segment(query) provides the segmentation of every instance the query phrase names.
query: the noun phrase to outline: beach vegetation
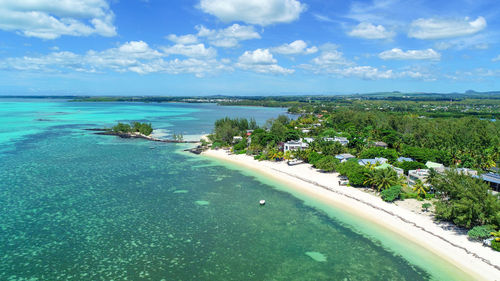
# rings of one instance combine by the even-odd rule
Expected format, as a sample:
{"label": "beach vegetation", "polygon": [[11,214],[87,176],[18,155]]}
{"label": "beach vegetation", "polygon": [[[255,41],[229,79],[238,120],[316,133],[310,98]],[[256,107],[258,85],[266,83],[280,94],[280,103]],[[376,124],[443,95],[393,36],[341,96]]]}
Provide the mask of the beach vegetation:
{"label": "beach vegetation", "polygon": [[337,165],[340,164],[340,161],[334,157],[330,155],[323,157],[320,159],[315,163],[315,167],[325,172],[331,172],[335,171]]}
{"label": "beach vegetation", "polygon": [[482,240],[488,238],[492,236],[492,234],[491,234],[495,229],[493,226],[489,225],[484,225],[480,226],[476,226],[471,229],[467,232],[469,239],[474,240]]}
{"label": "beach vegetation", "polygon": [[418,179],[413,186],[413,191],[415,191],[416,192],[418,197],[421,198],[425,198],[427,194],[428,190],[429,192],[429,187],[424,184],[420,179]]}
{"label": "beach vegetation", "polygon": [[500,241],[494,240],[492,240],[491,243],[492,250],[493,249],[497,251],[500,251]]}
{"label": "beach vegetation", "polygon": [[423,203],[422,206],[421,205],[423,211],[427,212],[428,210],[432,205],[431,203]]}
{"label": "beach vegetation", "polygon": [[338,173],[342,175],[347,176],[349,180],[349,184],[352,186],[364,186],[364,182],[366,181],[366,172],[367,174],[368,170],[366,167],[359,165],[356,159],[352,159],[345,162],[339,164],[336,169]]}
{"label": "beach vegetation", "polygon": [[402,187],[403,186],[397,185],[394,186],[390,186],[392,187],[386,189],[381,192],[381,197],[384,201],[388,202],[392,202],[398,199],[401,193]]}
{"label": "beach vegetation", "polygon": [[436,218],[452,222],[459,226],[470,228],[482,225],[489,225],[500,226],[500,202],[497,196],[493,195],[489,192],[489,186],[479,179],[451,171],[447,171],[446,173],[438,175],[433,182],[433,187],[436,191],[436,196],[439,201],[435,203],[436,209]]}
{"label": "beach vegetation", "polygon": [[139,133],[148,136],[153,132],[153,129],[150,123],[133,122],[130,124],[123,123],[119,122],[119,123],[111,128],[112,131],[116,133]]}

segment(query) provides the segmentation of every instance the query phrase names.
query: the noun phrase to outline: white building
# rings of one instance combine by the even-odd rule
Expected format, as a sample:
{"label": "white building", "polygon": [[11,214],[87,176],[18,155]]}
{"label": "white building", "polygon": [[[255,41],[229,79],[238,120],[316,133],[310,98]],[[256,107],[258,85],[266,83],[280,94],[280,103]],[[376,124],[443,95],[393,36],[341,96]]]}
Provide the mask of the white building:
{"label": "white building", "polygon": [[285,154],[287,151],[294,151],[301,150],[305,149],[309,147],[308,143],[300,141],[289,141],[285,143],[284,144],[284,150]]}

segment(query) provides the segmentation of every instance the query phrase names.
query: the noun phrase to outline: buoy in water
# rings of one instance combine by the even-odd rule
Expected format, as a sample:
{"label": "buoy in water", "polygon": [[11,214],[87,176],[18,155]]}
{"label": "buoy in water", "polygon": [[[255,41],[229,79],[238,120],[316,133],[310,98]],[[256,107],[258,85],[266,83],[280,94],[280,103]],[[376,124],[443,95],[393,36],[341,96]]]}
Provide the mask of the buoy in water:
{"label": "buoy in water", "polygon": [[264,200],[260,200],[259,203],[261,206],[265,205],[266,203],[266,201]]}

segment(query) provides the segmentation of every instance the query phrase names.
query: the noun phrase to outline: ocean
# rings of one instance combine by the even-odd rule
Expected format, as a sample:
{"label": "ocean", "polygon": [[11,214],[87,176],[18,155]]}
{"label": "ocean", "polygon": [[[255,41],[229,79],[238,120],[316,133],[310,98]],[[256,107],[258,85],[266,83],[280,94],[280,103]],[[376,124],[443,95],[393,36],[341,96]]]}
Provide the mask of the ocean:
{"label": "ocean", "polygon": [[[63,100],[19,99],[0,99],[0,280],[459,280],[464,275],[454,275],[456,269],[402,238],[336,209],[287,190],[286,186],[257,174],[182,151],[190,145],[156,143],[135,139],[122,139],[112,136],[99,136],[83,129],[110,127],[117,122],[140,121],[151,122],[158,135],[164,137],[174,134],[183,134],[186,139],[194,139],[211,132],[214,120],[224,117],[254,117],[261,125],[268,119],[286,113],[285,109],[250,107],[224,107],[213,104],[153,103],[82,103]],[[266,207],[258,206],[259,199],[267,199]]]}

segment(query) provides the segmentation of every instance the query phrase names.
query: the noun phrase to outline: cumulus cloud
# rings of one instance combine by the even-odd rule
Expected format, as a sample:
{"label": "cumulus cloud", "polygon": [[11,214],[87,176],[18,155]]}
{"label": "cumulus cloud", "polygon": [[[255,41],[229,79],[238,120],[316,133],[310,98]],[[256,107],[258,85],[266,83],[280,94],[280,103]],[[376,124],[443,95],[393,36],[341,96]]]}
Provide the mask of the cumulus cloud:
{"label": "cumulus cloud", "polygon": [[348,33],[349,36],[362,38],[367,39],[389,39],[394,37],[395,36],[395,32],[386,30],[385,26],[379,25],[373,25],[372,23],[364,22],[360,22],[354,29],[349,32]]}
{"label": "cumulus cloud", "polygon": [[218,18],[224,22],[239,21],[251,24],[255,24],[264,26],[276,23],[287,23],[298,19],[301,13],[306,10],[306,6],[297,0],[201,0],[199,4],[199,8],[206,13],[210,14]]}
{"label": "cumulus cloud", "polygon": [[320,56],[317,57],[312,60],[313,63],[318,66],[322,68],[339,67],[337,66],[346,65],[352,65],[353,63],[348,60],[344,57],[343,53],[337,50],[331,49],[332,50],[323,51]]}
{"label": "cumulus cloud", "polygon": [[219,47],[229,48],[232,47],[236,47],[239,43],[241,41],[253,39],[261,39],[260,34],[256,32],[253,26],[245,26],[237,24],[234,24],[226,28],[217,30],[208,29],[202,25],[195,27],[198,31],[197,37],[206,37],[210,44]]}
{"label": "cumulus cloud", "polygon": [[500,61],[500,55],[496,56],[496,57],[492,59],[492,62],[496,62]]}
{"label": "cumulus cloud", "polygon": [[190,34],[179,36],[178,36],[174,34],[171,34],[166,37],[166,38],[171,41],[178,44],[184,44],[182,45],[188,44],[192,44],[197,43],[198,39],[196,35]]}
{"label": "cumulus cloud", "polygon": [[272,48],[271,51],[275,53],[283,54],[288,55],[307,54],[311,54],[315,53],[319,50],[316,46],[308,47],[307,43],[302,40],[297,40],[293,42],[288,44],[286,43],[280,46]]}
{"label": "cumulus cloud", "polygon": [[268,49],[257,49],[253,51],[247,51],[239,57],[238,61],[236,64],[237,67],[245,70],[249,70],[260,73],[285,74],[291,74],[295,70],[291,69],[284,68],[278,65],[276,60]]}
{"label": "cumulus cloud", "polygon": [[[168,48],[169,52],[161,52],[150,47],[146,42],[140,41],[132,41],[123,44],[117,47],[99,51],[90,50],[84,54],[77,54],[70,52],[54,52],[47,55],[40,56],[7,58],[0,61],[0,69],[7,70],[14,70],[38,72],[62,72],[73,71],[93,73],[109,70],[120,72],[134,72],[140,74],[157,73],[157,72],[173,74],[187,73],[191,73],[199,77],[225,70],[231,70],[230,62],[225,60],[218,61],[211,55],[202,56],[196,55],[190,57],[196,48],[204,50],[210,54],[210,50],[198,45],[189,46],[184,50],[178,45]],[[171,54],[177,54],[189,57],[185,59],[176,58],[171,60],[164,59]]]}
{"label": "cumulus cloud", "polygon": [[410,50],[404,51],[398,48],[393,48],[393,49],[382,52],[378,55],[381,59],[388,60],[440,60],[441,54],[437,52],[432,49],[420,50]]}
{"label": "cumulus cloud", "polygon": [[356,78],[368,80],[407,78],[426,80],[430,79],[430,75],[428,73],[424,73],[418,69],[406,69],[399,71],[395,71],[391,69],[385,69],[385,67],[378,67],[363,65],[358,65],[354,62],[345,58],[343,53],[335,48],[339,46],[328,44],[321,47],[323,50],[319,56],[311,60],[310,64],[304,64],[300,66],[304,69],[310,71],[316,74],[322,74],[331,75],[337,77]]}
{"label": "cumulus cloud", "polygon": [[420,39],[438,39],[458,37],[476,34],[488,26],[485,18],[479,17],[475,20],[471,20],[467,17],[462,19],[440,19],[436,18],[424,19],[425,18],[418,19],[412,22],[410,28],[408,35],[410,37]]}
{"label": "cumulus cloud", "polygon": [[210,47],[206,48],[204,44],[200,43],[201,44],[185,45],[181,44],[177,44],[173,46],[163,48],[163,51],[167,54],[178,55],[182,55],[188,57],[203,57],[212,58],[216,56],[217,52],[214,48]]}
{"label": "cumulus cloud", "polygon": [[0,0],[0,29],[7,31],[15,31],[25,36],[46,39],[54,39],[64,35],[79,36],[88,36],[94,34],[110,37],[116,35],[116,29],[113,24],[114,14],[110,9],[108,3],[104,0],[67,0],[63,1],[41,0],[24,1],[12,0]]}

